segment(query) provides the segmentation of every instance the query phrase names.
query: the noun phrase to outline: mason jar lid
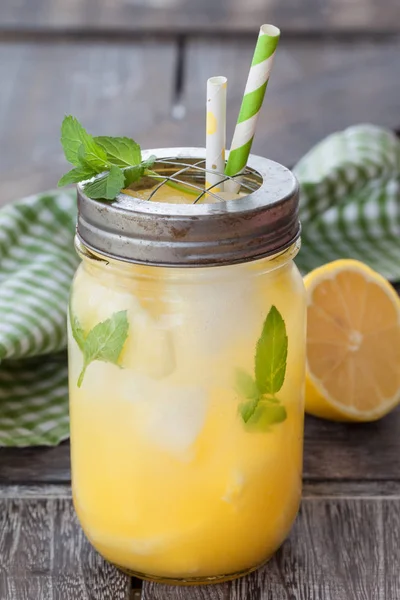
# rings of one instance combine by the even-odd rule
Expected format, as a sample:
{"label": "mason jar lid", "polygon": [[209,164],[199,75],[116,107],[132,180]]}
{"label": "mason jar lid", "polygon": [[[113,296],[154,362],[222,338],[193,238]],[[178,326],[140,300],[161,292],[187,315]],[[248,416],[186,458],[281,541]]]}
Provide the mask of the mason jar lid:
{"label": "mason jar lid", "polygon": [[[164,177],[190,185],[190,181],[198,181],[200,201],[192,204],[177,204],[156,202],[121,193],[114,201],[92,200],[85,195],[82,184],[78,184],[78,212],[77,235],[84,245],[93,251],[114,259],[143,264],[165,266],[214,266],[231,264],[253,260],[280,252],[294,243],[300,234],[300,225],[298,217],[299,191],[297,180],[290,170],[275,162],[258,156],[250,155],[241,188],[247,194],[232,200],[215,202],[218,193],[211,189],[209,198],[215,203],[208,203],[201,191],[204,187],[205,176],[204,161],[206,151],[202,148],[166,148],[143,152],[143,159],[155,154],[158,160],[151,169]],[[172,190],[174,196],[180,193]]]}

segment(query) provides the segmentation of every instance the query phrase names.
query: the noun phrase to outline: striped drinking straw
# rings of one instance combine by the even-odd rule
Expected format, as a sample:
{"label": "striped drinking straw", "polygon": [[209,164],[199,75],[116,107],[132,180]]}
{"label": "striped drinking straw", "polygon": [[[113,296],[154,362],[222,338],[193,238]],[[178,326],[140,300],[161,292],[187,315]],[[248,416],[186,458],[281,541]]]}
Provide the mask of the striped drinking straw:
{"label": "striped drinking straw", "polygon": [[[261,26],[240,110],[225,171],[225,175],[234,176],[240,174],[246,166],[254,137],[257,120],[263,101],[270,75],[276,50],[280,36],[280,30],[275,26],[267,24]],[[234,193],[239,191],[241,178],[236,176],[235,181],[229,181],[225,183],[225,190]]]}

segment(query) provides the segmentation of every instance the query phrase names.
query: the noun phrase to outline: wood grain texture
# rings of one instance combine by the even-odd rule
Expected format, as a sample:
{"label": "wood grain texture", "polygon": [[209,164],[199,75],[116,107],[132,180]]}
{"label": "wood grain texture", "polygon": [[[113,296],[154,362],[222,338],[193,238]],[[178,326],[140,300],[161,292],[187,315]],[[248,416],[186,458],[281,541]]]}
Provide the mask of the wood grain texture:
{"label": "wood grain texture", "polygon": [[[240,580],[216,586],[182,588],[149,583],[144,583],[142,600],[345,600],[352,598],[359,600],[397,600],[400,593],[399,560],[400,496],[385,495],[387,490],[370,486],[370,496],[365,498],[307,497],[303,502],[300,513],[289,539],[266,566]],[[68,488],[61,486],[2,486],[0,490],[0,599],[5,600],[126,600],[132,597],[139,600],[141,594],[136,581],[134,587],[129,580],[103,561],[86,540],[74,514]]]}
{"label": "wood grain texture", "polygon": [[226,583],[214,585],[197,586],[189,587],[171,586],[149,582],[143,582],[143,587],[141,600],[231,600],[231,583]]}
{"label": "wood grain texture", "polygon": [[395,600],[399,597],[398,550],[398,531],[390,529],[386,524],[398,525],[400,500],[360,499],[306,499],[290,537],[266,566],[244,578],[228,584],[195,590],[188,588],[175,588],[144,582],[143,600],[337,600]]}
{"label": "wood grain texture", "polygon": [[[397,99],[400,95],[400,79],[392,76],[398,69],[400,50],[400,41],[366,42],[350,43],[336,40],[304,41],[295,42],[282,38],[258,124],[252,151],[291,166],[326,135],[354,124],[368,122],[391,128],[397,127],[400,122],[400,116]],[[181,101],[185,116],[181,121],[168,120],[160,124],[157,131],[158,140],[160,145],[189,145],[204,145],[204,83],[210,76],[224,74],[228,80],[227,138],[229,147],[238,113],[253,51],[253,43],[242,39],[217,41],[197,39],[188,43],[186,55],[186,85]]]}
{"label": "wood grain texture", "polygon": [[303,498],[316,498],[320,497],[329,498],[372,498],[376,499],[389,498],[400,500],[400,480],[383,480],[377,481],[367,480],[334,480],[309,480],[305,479],[303,482]]}
{"label": "wood grain texture", "polygon": [[[384,533],[382,543],[383,552],[385,556],[390,557],[385,566],[386,575],[383,589],[381,595],[385,600],[400,598],[400,571],[399,567],[400,563],[400,503],[393,504],[388,502],[382,502],[382,525]],[[390,532],[388,536],[386,532]]]}
{"label": "wood grain texture", "polygon": [[[174,42],[125,44],[119,43],[0,43],[0,75],[4,84],[0,89],[0,205],[15,198],[54,187],[66,167],[59,141],[59,126],[65,112],[77,115],[91,132],[125,134],[138,138],[143,147],[204,145],[204,88],[207,77],[220,73],[228,75],[228,140],[230,140],[237,117],[254,43],[244,40],[207,41],[198,39],[190,42],[185,50],[186,64],[183,92],[174,114],[184,115],[181,119],[172,118],[171,113],[177,52]],[[350,44],[342,41],[293,41],[282,41],[257,130],[253,151],[291,166],[319,140],[330,133],[358,122],[370,122],[392,128],[400,123],[397,99],[400,95],[400,80],[394,76],[400,54],[400,41]]]}
{"label": "wood grain texture", "polygon": [[70,451],[69,442],[64,442],[58,446],[46,448],[42,447],[14,448],[0,448],[0,485],[5,484],[22,483],[26,484],[33,483],[70,483]]}
{"label": "wood grain texture", "polygon": [[0,499],[0,600],[126,600],[130,598],[131,583],[129,578],[104,561],[94,550],[86,539],[78,523],[69,498],[22,499],[17,497]]}
{"label": "wood grain texture", "polygon": [[17,498],[21,500],[52,499],[62,498],[65,499],[72,499],[72,492],[70,484],[42,484],[44,483],[30,484],[23,483],[21,484],[0,484],[0,499],[4,500]]}
{"label": "wood grain texture", "polygon": [[166,119],[170,109],[176,51],[174,42],[145,42],[126,44],[117,42],[113,44],[101,43],[22,43],[0,42],[0,76],[3,83],[0,89],[0,205],[23,195],[55,187],[60,176],[68,167],[64,159],[59,139],[60,124],[64,115],[70,113],[81,119],[89,131],[136,137],[145,145],[144,131],[148,135],[155,131],[159,121]]}
{"label": "wood grain texture", "polygon": [[264,22],[273,22],[288,32],[302,32],[307,33],[325,31],[400,31],[400,9],[397,0],[327,0],[323,2],[316,0],[305,0],[301,2],[294,0],[249,0],[245,3],[241,0],[166,0],[162,2],[144,2],[140,0],[59,0],[2,0],[0,26],[3,30],[18,29],[32,30],[89,31],[111,31],[179,33],[236,31],[253,33]]}
{"label": "wood grain texture", "polygon": [[400,480],[400,460],[399,443],[400,421],[400,407],[381,420],[373,423],[357,424],[347,424],[331,422],[310,417],[306,418],[305,437],[304,466],[304,478],[310,480],[328,479],[382,480]]}
{"label": "wood grain texture", "polygon": [[231,600],[285,600],[291,593],[300,600],[347,600],[352,597],[361,600],[372,600],[379,597],[379,591],[384,583],[384,560],[378,540],[382,539],[381,521],[382,517],[380,501],[338,500],[310,500],[303,503],[301,512],[291,537],[274,559],[264,568],[248,577],[246,581],[235,582],[232,586]]}

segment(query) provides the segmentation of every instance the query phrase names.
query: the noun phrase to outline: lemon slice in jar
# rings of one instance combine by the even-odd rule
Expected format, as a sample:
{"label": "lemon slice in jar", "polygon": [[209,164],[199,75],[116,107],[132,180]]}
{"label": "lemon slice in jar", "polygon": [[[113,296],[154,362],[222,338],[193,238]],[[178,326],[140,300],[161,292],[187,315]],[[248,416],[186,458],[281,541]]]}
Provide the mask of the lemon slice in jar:
{"label": "lemon slice in jar", "polygon": [[359,261],[345,259],[336,261],[315,269],[304,278],[307,294],[307,366],[306,389],[306,412],[316,416],[334,420],[349,421],[372,421],[380,418],[392,410],[400,401],[400,298],[390,284],[380,275]]}

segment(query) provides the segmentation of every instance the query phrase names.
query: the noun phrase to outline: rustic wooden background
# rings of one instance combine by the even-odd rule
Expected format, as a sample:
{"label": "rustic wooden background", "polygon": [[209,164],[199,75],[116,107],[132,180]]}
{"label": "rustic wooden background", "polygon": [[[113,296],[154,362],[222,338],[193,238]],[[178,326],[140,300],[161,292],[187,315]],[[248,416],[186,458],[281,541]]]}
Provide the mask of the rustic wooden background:
{"label": "rustic wooden background", "polygon": [[282,38],[254,144],[254,151],[289,165],[295,163],[313,144],[331,132],[359,122],[370,122],[392,128],[400,127],[400,0],[152,0],[0,0],[0,202],[4,203],[30,193],[53,187],[66,168],[59,142],[59,126],[64,114],[71,113],[80,118],[88,129],[96,133],[133,136],[145,147],[181,145],[204,145],[205,117],[205,84],[208,76],[224,73],[229,79],[228,140],[232,134],[239,107],[259,25],[266,21],[281,26]]}
{"label": "rustic wooden background", "polygon": [[[400,0],[163,0],[0,0],[0,204],[34,192],[51,188],[66,168],[58,140],[60,123],[65,113],[77,115],[92,133],[132,135],[145,147],[204,144],[204,99],[206,78],[221,73],[229,78],[228,132],[232,134],[259,25],[269,21],[281,27],[283,35],[253,150],[291,166],[315,143],[330,132],[362,121],[393,128],[400,128]],[[239,581],[211,587],[181,588],[138,583],[103,562],[86,541],[74,515],[70,497],[69,443],[54,448],[0,449],[0,600],[230,600],[399,600],[400,594],[400,413],[399,409],[379,423],[353,426],[306,419],[303,507],[289,540],[266,567]]]}

